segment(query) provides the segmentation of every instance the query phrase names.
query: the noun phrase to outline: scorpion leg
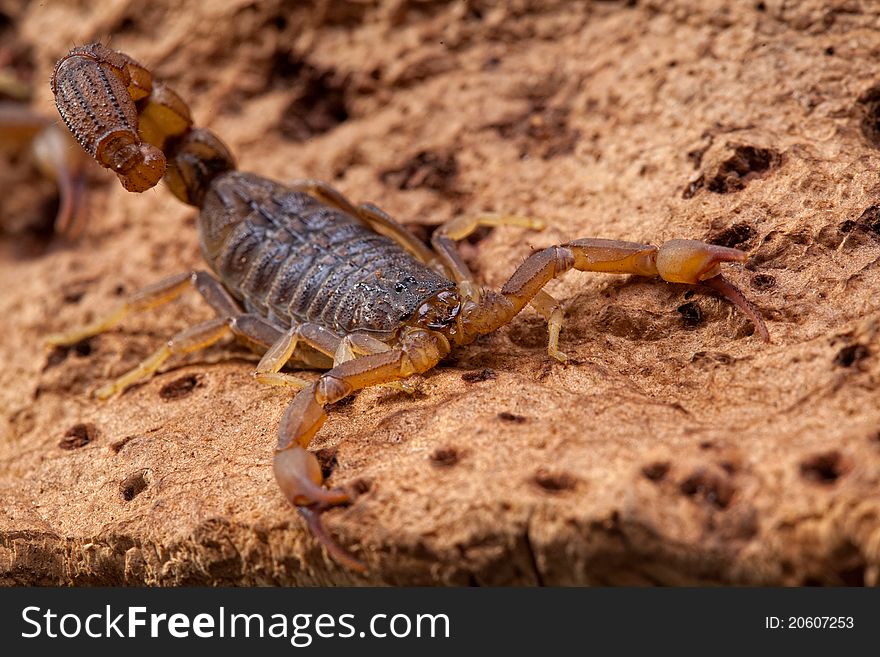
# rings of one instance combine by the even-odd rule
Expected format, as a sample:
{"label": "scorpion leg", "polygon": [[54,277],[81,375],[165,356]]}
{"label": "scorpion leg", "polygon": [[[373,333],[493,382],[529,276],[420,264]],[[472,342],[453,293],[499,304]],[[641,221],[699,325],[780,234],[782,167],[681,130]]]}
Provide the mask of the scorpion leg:
{"label": "scorpion leg", "polygon": [[455,242],[461,241],[481,227],[517,226],[535,230],[544,230],[545,224],[542,220],[526,216],[495,214],[487,214],[475,216],[462,216],[456,217],[442,225],[432,234],[431,243],[437,257],[456,283],[463,297],[479,302],[480,288],[474,281],[472,274],[456,248]]}
{"label": "scorpion leg", "polygon": [[[99,399],[105,399],[139,381],[150,377],[173,355],[190,353],[209,347],[230,334],[255,344],[272,347],[266,355],[272,354],[278,343],[283,341],[288,334],[283,333],[256,314],[247,313],[230,316],[221,316],[179,332],[160,348],[134,368],[112,382],[98,389],[95,394]],[[290,349],[285,359],[271,363],[276,369],[271,371],[264,366],[265,356],[257,367],[255,377],[264,382],[279,385],[291,385],[301,389],[310,383],[295,376],[277,373],[278,380],[263,380],[260,376],[263,371],[269,376],[282,368],[292,357],[294,349]],[[312,346],[313,341],[303,340]]]}
{"label": "scorpion leg", "polygon": [[359,356],[369,355],[388,351],[392,348],[385,343],[371,336],[361,333],[355,333],[344,336],[334,354],[334,367],[345,362],[352,360]]}
{"label": "scorpion leg", "polygon": [[193,271],[175,275],[162,280],[155,284],[136,292],[108,314],[81,328],[65,333],[51,335],[46,338],[46,346],[69,346],[104,332],[121,322],[129,314],[155,308],[176,299],[191,287],[198,291],[220,317],[236,316],[242,313],[238,305],[221,284],[206,271]]}
{"label": "scorpion leg", "polygon": [[[485,215],[473,217],[456,217],[439,228],[432,237],[432,245],[452,277],[458,284],[460,292],[464,297],[479,302],[480,287],[474,280],[471,272],[460,256],[454,242],[463,240],[481,226],[493,226],[513,225],[541,231],[545,226],[541,219],[511,215]],[[560,362],[565,363],[568,359],[567,355],[559,350],[558,346],[563,317],[562,303],[541,289],[529,303],[548,321],[548,355]]]}
{"label": "scorpion leg", "polygon": [[133,384],[154,374],[168,358],[174,355],[190,353],[211,346],[230,333],[230,321],[225,318],[215,318],[175,334],[168,342],[150,356],[135,367],[113,381],[101,387],[95,392],[95,396],[100,399],[106,399],[115,394],[124,390]]}
{"label": "scorpion leg", "polygon": [[564,316],[563,309],[559,301],[543,290],[539,290],[529,303],[547,320],[548,332],[548,352],[549,356],[562,363],[566,363],[568,359],[567,355],[559,350],[559,338]]}
{"label": "scorpion leg", "polygon": [[310,383],[296,376],[280,372],[281,368],[292,359],[298,344],[301,342],[332,358],[339,348],[341,340],[336,334],[320,325],[311,323],[306,323],[293,327],[284,333],[280,333],[278,337],[263,356],[254,372],[254,376],[259,382],[269,385],[294,387],[301,390]]}
{"label": "scorpion leg", "polygon": [[337,560],[354,569],[364,571],[365,567],[335,543],[326,532],[320,522],[320,513],[328,507],[349,502],[350,498],[344,491],[324,489],[321,469],[316,457],[306,449],[326,419],[325,406],[340,400],[359,389],[402,379],[416,373],[427,371],[449,352],[449,345],[441,335],[416,329],[404,334],[398,347],[341,363],[299,392],[284,412],[279,428],[279,436],[274,461],[274,472],[279,486],[291,503],[297,506],[315,535]]}
{"label": "scorpion leg", "polygon": [[720,264],[726,262],[744,262],[748,255],[738,250],[691,240],[671,240],[658,247],[652,245],[601,239],[581,239],[533,253],[513,274],[498,293],[490,293],[482,300],[464,309],[462,322],[465,332],[471,336],[488,333],[505,324],[527,304],[532,301],[549,281],[562,275],[572,268],[582,271],[658,276],[669,282],[692,284],[704,284],[722,294],[742,311],[753,323],[758,334],[764,341],[769,342],[769,334],[759,313],[738,288],[724,278],[720,271]]}
{"label": "scorpion leg", "polygon": [[323,181],[315,179],[296,179],[286,184],[292,189],[306,193],[329,205],[341,210],[355,217],[359,216],[356,208],[343,194],[327,183]]}

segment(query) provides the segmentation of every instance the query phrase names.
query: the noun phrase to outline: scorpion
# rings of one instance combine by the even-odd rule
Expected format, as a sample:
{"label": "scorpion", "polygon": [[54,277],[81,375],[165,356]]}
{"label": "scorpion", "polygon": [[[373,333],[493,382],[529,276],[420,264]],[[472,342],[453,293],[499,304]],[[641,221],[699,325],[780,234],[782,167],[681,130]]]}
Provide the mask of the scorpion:
{"label": "scorpion", "polygon": [[[173,90],[132,58],[98,43],[74,48],[56,63],[50,82],[60,115],[81,146],[101,165],[114,171],[127,191],[144,192],[163,179],[176,198],[199,209],[197,224],[201,252],[212,273],[200,270],[172,276],[132,294],[109,314],[80,329],[49,337],[49,345],[70,345],[110,329],[130,313],[155,308],[194,288],[217,316],[178,333],[134,368],[95,391],[103,400],[152,375],[172,356],[201,350],[231,335],[263,354],[253,373],[258,382],[297,389],[280,420],[272,467],[278,486],[331,557],[348,568],[364,572],[367,566],[338,544],[322,524],[321,514],[330,507],[352,502],[346,490],[326,488],[318,458],[307,448],[327,418],[326,407],[368,386],[393,385],[434,368],[452,350],[506,325],[528,304],[548,321],[548,356],[564,363],[568,358],[558,347],[564,307],[542,288],[570,270],[658,277],[667,282],[706,286],[727,298],[750,319],[762,340],[769,342],[769,333],[757,309],[721,272],[720,264],[747,261],[746,252],[693,240],[674,239],[658,246],[605,239],[579,239],[532,252],[497,292],[479,286],[454,244],[482,226],[514,225],[540,230],[543,221],[513,214],[455,218],[438,228],[426,244],[373,204],[354,205],[330,185],[311,179],[282,184],[238,169],[228,147],[208,129],[195,127],[188,106]],[[315,380],[308,381],[283,370],[287,366],[327,370]]]}

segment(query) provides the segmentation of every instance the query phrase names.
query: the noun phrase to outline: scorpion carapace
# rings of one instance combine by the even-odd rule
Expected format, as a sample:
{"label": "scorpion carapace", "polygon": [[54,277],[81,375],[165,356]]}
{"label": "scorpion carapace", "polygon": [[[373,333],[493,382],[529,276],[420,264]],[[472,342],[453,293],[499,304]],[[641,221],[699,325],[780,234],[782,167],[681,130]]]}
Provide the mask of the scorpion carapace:
{"label": "scorpion carapace", "polygon": [[[570,269],[659,277],[670,282],[707,285],[728,298],[748,316],[765,342],[770,338],[758,312],[720,272],[720,263],[746,261],[743,251],[690,240],[672,240],[660,246],[600,239],[580,239],[532,253],[498,292],[479,288],[454,245],[480,226],[515,225],[538,229],[544,224],[528,217],[497,215],[454,219],[433,233],[430,248],[372,204],[356,206],[324,182],[306,180],[283,185],[255,175],[237,172],[228,148],[208,130],[193,128],[189,110],[177,95],[131,58],[96,44],[74,49],[56,65],[52,84],[60,114],[85,149],[104,166],[116,171],[127,190],[144,191],[163,177],[177,197],[200,208],[198,224],[202,252],[214,275],[201,271],[176,275],[133,295],[109,315],[77,331],[50,338],[51,344],[70,344],[110,328],[130,312],[155,307],[194,287],[215,311],[217,317],[179,333],[138,366],[96,392],[103,399],[156,372],[170,356],[202,349],[230,334],[266,351],[253,374],[258,381],[300,389],[281,418],[273,465],[276,478],[283,493],[300,511],[314,534],[338,561],[360,571],[365,566],[332,540],[319,521],[323,509],[351,501],[345,490],[324,488],[320,465],[307,447],[326,419],[325,407],[365,387],[396,382],[434,367],[453,348],[504,326],[529,303],[548,320],[548,355],[564,363],[566,356],[558,349],[563,308],[541,288]],[[327,369],[316,381],[305,380],[281,370],[288,364]]]}

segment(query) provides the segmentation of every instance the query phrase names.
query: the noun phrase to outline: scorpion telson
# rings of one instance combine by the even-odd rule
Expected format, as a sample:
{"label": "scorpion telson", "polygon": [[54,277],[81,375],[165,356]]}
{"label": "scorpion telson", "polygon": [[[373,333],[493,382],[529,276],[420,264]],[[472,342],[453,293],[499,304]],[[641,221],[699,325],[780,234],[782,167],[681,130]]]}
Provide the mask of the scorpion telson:
{"label": "scorpion telson", "polygon": [[[188,108],[176,94],[128,56],[95,44],[74,49],[56,65],[51,82],[60,114],[83,148],[104,166],[116,172],[126,189],[143,192],[164,178],[175,196],[200,209],[198,223],[201,251],[213,274],[201,271],[175,275],[137,293],[105,317],[77,331],[50,337],[50,345],[69,345],[106,330],[132,312],[157,307],[194,287],[214,310],[217,317],[181,332],[132,370],[96,391],[104,399],[155,373],[169,357],[202,349],[230,335],[266,350],[253,375],[260,382],[299,389],[280,420],[274,463],[275,478],[288,500],[298,508],[314,534],[336,560],[356,570],[366,567],[334,542],[321,524],[321,511],[351,501],[346,491],[325,488],[318,459],[306,449],[326,419],[325,407],[365,387],[395,382],[431,369],[456,346],[463,345],[506,324],[529,303],[548,320],[549,356],[565,362],[558,344],[563,315],[561,305],[541,288],[570,269],[659,277],[670,282],[707,285],[743,310],[765,342],[770,338],[758,312],[720,272],[720,263],[746,261],[743,251],[690,240],[671,240],[661,246],[601,239],[579,239],[531,253],[498,292],[480,288],[454,246],[480,226],[513,225],[540,230],[544,223],[527,217],[498,215],[454,219],[434,232],[428,247],[374,205],[354,205],[324,182],[305,180],[285,185],[237,170],[227,147],[210,131],[194,127]],[[313,382],[281,371],[287,364],[328,370]]]}

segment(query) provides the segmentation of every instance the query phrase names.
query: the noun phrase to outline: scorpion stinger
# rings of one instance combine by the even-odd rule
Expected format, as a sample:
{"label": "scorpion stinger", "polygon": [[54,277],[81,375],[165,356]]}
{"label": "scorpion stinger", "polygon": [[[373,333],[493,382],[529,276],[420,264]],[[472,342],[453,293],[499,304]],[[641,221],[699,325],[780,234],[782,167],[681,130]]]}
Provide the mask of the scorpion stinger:
{"label": "scorpion stinger", "polygon": [[[480,226],[544,227],[540,220],[510,214],[454,219],[434,232],[429,248],[386,214],[372,205],[354,205],[326,183],[307,179],[288,186],[238,170],[226,146],[208,130],[194,127],[188,108],[176,94],[130,57],[96,44],[75,49],[56,65],[52,84],[60,114],[86,150],[104,166],[115,171],[126,189],[142,192],[164,178],[177,198],[199,208],[198,228],[201,251],[212,272],[198,271],[176,275],[138,292],[113,311],[85,327],[49,338],[50,344],[67,345],[109,329],[131,313],[160,306],[192,288],[200,293],[217,316],[180,332],[141,363],[97,391],[105,398],[155,374],[170,357],[203,349],[230,335],[265,352],[253,375],[261,383],[297,390],[279,422],[273,465],[276,480],[285,497],[298,508],[311,531],[337,561],[356,571],[366,566],[334,542],[320,520],[325,509],[353,502],[348,491],[326,487],[318,459],[307,449],[327,418],[326,407],[366,387],[397,382],[431,369],[453,349],[507,324],[528,304],[548,320],[548,356],[565,363],[558,341],[563,320],[562,304],[542,289],[547,283],[571,270],[642,275],[690,285],[707,285],[732,301],[754,324],[761,339],[770,337],[757,309],[721,273],[721,264],[746,261],[745,252],[690,240],[672,240],[660,246],[594,238],[579,239],[531,253],[499,291],[482,289],[454,246]],[[289,366],[326,370],[317,380],[308,381],[281,370]]]}

